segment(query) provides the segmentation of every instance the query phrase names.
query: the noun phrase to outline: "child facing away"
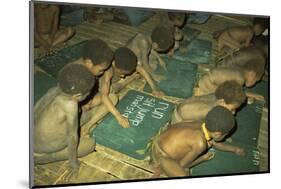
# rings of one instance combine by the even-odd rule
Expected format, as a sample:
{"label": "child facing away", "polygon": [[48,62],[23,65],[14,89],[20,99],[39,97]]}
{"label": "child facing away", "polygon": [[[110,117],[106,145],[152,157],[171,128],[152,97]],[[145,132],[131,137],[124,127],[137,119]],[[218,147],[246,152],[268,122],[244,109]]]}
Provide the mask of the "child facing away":
{"label": "child facing away", "polygon": [[214,152],[208,152],[209,148],[213,147],[219,150],[231,152],[241,156],[245,155],[245,149],[222,142],[225,137],[232,131],[235,125],[235,119],[231,112],[222,106],[216,106],[208,113],[204,122],[183,122],[171,125],[153,140],[151,151],[151,158],[155,171],[154,176],[159,176],[162,172],[169,177],[173,177],[190,176],[190,168],[191,168],[203,162],[214,158]]}

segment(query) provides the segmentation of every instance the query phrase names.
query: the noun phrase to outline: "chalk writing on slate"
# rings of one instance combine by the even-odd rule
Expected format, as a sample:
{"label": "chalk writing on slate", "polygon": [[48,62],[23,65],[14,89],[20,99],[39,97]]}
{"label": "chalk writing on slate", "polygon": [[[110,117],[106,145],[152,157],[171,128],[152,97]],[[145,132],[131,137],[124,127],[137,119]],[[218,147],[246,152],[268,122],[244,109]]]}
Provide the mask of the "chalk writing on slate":
{"label": "chalk writing on slate", "polygon": [[169,103],[158,101],[153,97],[146,97],[142,95],[137,95],[135,99],[131,104],[126,107],[124,111],[123,116],[129,118],[130,122],[133,126],[139,126],[140,123],[144,120],[146,116],[148,116],[155,119],[162,119],[168,109],[170,105]]}

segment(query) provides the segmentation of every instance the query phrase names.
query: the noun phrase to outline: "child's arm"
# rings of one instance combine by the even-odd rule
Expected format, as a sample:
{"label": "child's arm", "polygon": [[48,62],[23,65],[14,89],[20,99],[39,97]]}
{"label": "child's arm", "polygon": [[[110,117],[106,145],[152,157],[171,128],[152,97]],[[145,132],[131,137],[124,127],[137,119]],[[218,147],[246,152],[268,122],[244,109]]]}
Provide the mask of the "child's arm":
{"label": "child's arm", "polygon": [[143,76],[151,88],[152,90],[152,94],[154,94],[156,96],[160,97],[164,96],[164,93],[161,91],[157,89],[157,87],[152,79],[149,74],[142,66],[138,65],[136,69],[137,72],[140,73],[141,76]]}
{"label": "child's arm", "polygon": [[68,126],[67,135],[67,143],[68,157],[70,168],[73,170],[71,171],[77,172],[79,167],[79,163],[77,158],[77,154],[78,142],[79,142],[78,137],[78,114],[77,116],[78,110],[78,104],[75,102],[69,102],[63,106],[65,110],[65,112],[69,112],[66,114],[65,113],[66,118],[66,122]]}
{"label": "child's arm", "polygon": [[232,152],[236,154],[237,155],[244,156],[246,154],[243,148],[238,147],[233,145],[231,145],[227,143],[218,143],[214,141],[212,143],[214,148],[219,149],[217,150]]}
{"label": "child's arm", "polygon": [[56,32],[58,31],[59,17],[59,8],[56,6],[54,6],[54,11],[53,20],[52,27],[50,35],[50,39],[51,43],[53,43],[55,36]]}
{"label": "child's arm", "polygon": [[99,91],[101,94],[101,100],[104,105],[105,105],[109,112],[111,112],[118,122],[123,128],[127,128],[130,127],[128,119],[122,116],[121,114],[116,108],[111,101],[109,97],[111,79],[113,75],[112,70],[112,68],[110,68],[110,69],[106,71],[102,77],[100,78],[101,82],[100,88]]}
{"label": "child's arm", "polygon": [[[180,165],[183,167],[190,168],[192,165],[197,164],[203,161],[203,158],[200,158],[200,154],[202,154],[202,153],[206,148],[206,144],[202,143],[204,142],[199,142],[196,146],[192,146],[190,150],[180,161]],[[197,160],[198,159],[200,160]]]}
{"label": "child's arm", "polygon": [[156,57],[161,67],[166,71],[167,71],[167,68],[165,62],[163,60],[155,50],[151,49],[151,54]]}

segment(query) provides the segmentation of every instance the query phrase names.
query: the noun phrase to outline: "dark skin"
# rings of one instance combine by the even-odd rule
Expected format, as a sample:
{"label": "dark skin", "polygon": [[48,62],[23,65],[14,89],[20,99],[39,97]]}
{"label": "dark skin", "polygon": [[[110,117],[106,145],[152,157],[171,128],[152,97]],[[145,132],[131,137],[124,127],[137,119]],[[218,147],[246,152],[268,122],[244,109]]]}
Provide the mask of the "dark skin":
{"label": "dark skin", "polygon": [[[127,118],[123,117],[119,111],[116,108],[111,101],[109,97],[111,85],[113,89],[113,92],[117,92],[124,88],[127,84],[134,80],[135,76],[134,74],[139,74],[144,77],[152,89],[152,93],[156,96],[161,96],[164,94],[157,89],[153,81],[150,76],[141,65],[137,65],[136,70],[132,72],[129,72],[125,70],[119,69],[115,66],[115,62],[113,62],[111,67],[105,68],[107,66],[91,66],[91,64],[87,63],[88,59],[85,63],[89,70],[92,70],[93,75],[97,75],[103,72],[99,79],[100,85],[99,93],[93,98],[90,102],[83,106],[83,111],[87,111],[94,107],[103,103],[107,108],[102,108],[99,112],[99,114],[104,115],[108,111],[112,113],[118,121],[119,124],[124,128],[130,127],[129,123]],[[111,82],[113,77],[120,79],[114,83]],[[95,115],[92,118],[92,120],[98,120]],[[95,121],[91,121],[92,123]]]}
{"label": "dark skin", "polygon": [[141,34],[137,34],[135,37],[130,40],[126,46],[127,47],[134,52],[137,57],[138,61],[138,65],[142,66],[143,69],[148,73],[149,73],[152,78],[156,81],[163,80],[165,76],[155,74],[149,63],[149,56],[152,56],[156,58],[160,66],[164,68],[166,71],[166,65],[165,63],[159,55],[160,54],[157,53],[162,51],[163,50],[159,48],[157,44],[152,42],[151,38],[145,35]]}
{"label": "dark skin", "polygon": [[62,29],[59,29],[59,7],[55,5],[40,4],[36,4],[35,7],[34,18],[35,16],[35,44],[40,47],[45,51],[47,52],[53,50],[62,44],[74,35],[74,30],[70,27]]}
{"label": "dark skin", "polygon": [[34,110],[34,152],[35,164],[42,164],[59,161],[69,160],[70,171],[71,175],[73,174],[77,176],[79,168],[79,163],[77,157],[81,157],[93,151],[95,147],[95,142],[92,140],[84,137],[79,140],[78,133],[79,124],[78,123],[78,101],[82,100],[85,96],[80,94],[68,95],[62,92],[58,87],[54,87],[36,103]]}
{"label": "dark skin", "polygon": [[211,159],[214,157],[214,153],[206,152],[209,148],[213,147],[219,150],[225,151],[232,152],[238,155],[246,155],[242,148],[225,143],[220,142],[226,135],[219,132],[208,132],[212,140],[208,142],[205,138],[204,134],[201,128],[201,122],[191,122],[193,123],[181,122],[171,126],[160,135],[159,142],[158,141],[159,147],[168,155],[164,157],[158,154],[155,154],[160,163],[160,168],[166,175],[170,177],[183,176],[189,176],[190,174],[188,170],[193,167],[203,162]]}
{"label": "dark skin", "polygon": [[218,36],[214,36],[217,38],[218,46],[218,51],[221,52],[222,52],[225,47],[236,50],[239,49],[244,46],[246,47],[249,46],[252,39],[254,35],[260,35],[264,30],[260,25],[256,25],[252,27],[250,26],[240,26],[228,28],[222,31],[220,31]]}
{"label": "dark skin", "polygon": [[224,58],[223,62],[223,66],[234,66],[232,65],[244,66],[247,62],[251,61],[255,61],[257,65],[258,64],[264,67],[266,63],[266,56],[264,52],[258,47],[256,47],[252,45],[252,46],[242,48],[238,51],[234,52],[233,54],[228,56]]}

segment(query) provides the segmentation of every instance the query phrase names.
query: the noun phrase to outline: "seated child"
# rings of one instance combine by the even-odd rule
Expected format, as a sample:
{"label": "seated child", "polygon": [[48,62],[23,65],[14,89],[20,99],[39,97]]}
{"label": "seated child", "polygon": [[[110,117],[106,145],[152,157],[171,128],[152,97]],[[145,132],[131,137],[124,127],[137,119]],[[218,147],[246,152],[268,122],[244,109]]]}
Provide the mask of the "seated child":
{"label": "seated child", "polygon": [[[81,125],[84,129],[83,133],[88,132],[88,129],[100,120],[109,112],[115,117],[120,125],[124,128],[130,127],[128,119],[122,116],[115,106],[118,102],[118,98],[116,94],[110,92],[112,75],[112,67],[113,55],[114,55],[112,51],[105,42],[99,39],[93,39],[88,41],[87,41],[83,48],[82,57],[74,62],[74,64],[81,64],[87,68],[99,81],[98,89],[98,93],[94,95],[94,97],[90,99],[87,99],[81,103],[83,112],[80,119]],[[84,126],[87,122],[87,126]]]}
{"label": "seated child", "polygon": [[218,106],[222,106],[226,108],[234,114],[235,114],[236,109],[240,107],[246,100],[246,96],[241,85],[235,81],[227,81],[219,85],[214,94],[212,94],[201,96],[194,96],[187,99],[181,102],[175,109],[171,121],[171,125],[179,122],[183,122],[202,121],[204,120],[207,114],[213,107]]}
{"label": "seated child", "polygon": [[183,41],[184,35],[181,29],[184,26],[186,18],[186,14],[185,13],[173,12],[168,12],[168,17],[171,24],[174,29],[174,37],[175,43],[173,48],[169,51],[169,55],[173,56],[175,50],[179,49],[179,44],[182,39]]}
{"label": "seated child", "polygon": [[69,163],[71,172],[77,174],[79,167],[79,163],[77,157],[82,157],[94,151],[95,147],[95,141],[87,137],[83,137],[79,138],[78,133],[79,126],[78,121],[78,102],[84,99],[89,93],[95,83],[95,79],[89,71],[84,66],[77,64],[68,64],[59,72],[58,81],[58,86],[51,89],[36,103],[34,110],[34,154],[35,164],[42,164],[65,160],[69,160]]}
{"label": "seated child", "polygon": [[[138,73],[145,78],[152,89],[152,94],[158,96],[162,96],[163,94],[157,87],[154,83],[149,74],[143,69],[141,65],[137,65],[137,58],[135,54],[129,49],[125,47],[121,47],[115,51],[114,55],[114,59],[111,67],[106,70],[107,78],[109,82],[110,88],[110,94],[114,94],[120,91],[136,78],[136,74]],[[100,109],[95,108],[100,102],[100,94],[97,94],[92,100],[83,106],[84,113],[82,115],[82,124],[86,123],[89,124],[86,120],[89,120],[89,117],[91,117],[91,125],[97,122],[101,118],[101,114],[102,115],[109,111],[104,107],[98,108]],[[115,100],[115,102],[119,99]],[[90,110],[92,111],[87,111]]]}
{"label": "seated child", "polygon": [[35,25],[35,37],[34,39],[35,43],[35,47],[40,47],[46,52],[50,51],[62,44],[66,41],[70,39],[74,34],[74,29],[73,29],[69,27],[63,29],[59,29],[59,18],[60,14],[59,7],[56,5],[49,5],[45,3],[37,3],[36,2],[34,11]]}
{"label": "seated child", "polygon": [[242,86],[245,84],[246,87],[251,87],[255,85],[258,81],[260,81],[264,73],[264,66],[260,64],[256,64],[256,62],[254,61],[249,61],[242,66],[240,67],[221,67],[215,68],[213,69],[199,80],[198,85],[198,92],[195,96],[200,96],[209,94],[214,93],[217,87],[221,84],[226,81],[233,80],[240,84]]}
{"label": "seated child", "polygon": [[226,47],[227,47],[234,50],[237,50],[244,46],[249,46],[252,39],[254,35],[257,36],[261,34],[268,27],[263,23],[259,22],[255,22],[254,21],[253,26],[239,26],[227,28],[223,30],[218,31],[213,33],[214,38],[217,40],[218,44],[218,52],[220,52],[221,53],[225,46]]}
{"label": "seated child", "polygon": [[215,154],[207,150],[212,147],[217,149],[234,153],[238,155],[246,155],[242,148],[225,143],[222,142],[225,137],[232,132],[235,125],[235,120],[231,112],[222,106],[216,106],[208,113],[204,122],[183,122],[172,125],[165,130],[153,140],[151,151],[151,158],[153,165],[155,168],[154,176],[160,175],[162,171],[169,177],[189,176],[190,174],[189,169],[205,161],[207,161],[213,158]]}
{"label": "seated child", "polygon": [[125,46],[127,47],[133,51],[137,57],[138,61],[138,65],[141,65],[151,76],[156,82],[165,78],[161,75],[158,75],[153,72],[156,68],[155,66],[153,69],[153,65],[149,61],[149,57],[150,55],[155,57],[160,65],[166,70],[166,66],[164,62],[158,53],[163,52],[167,52],[174,44],[173,32],[169,29],[165,27],[161,26],[157,26],[159,27],[154,28],[151,34],[151,36],[149,36],[142,34],[138,34],[128,41],[127,45]]}

